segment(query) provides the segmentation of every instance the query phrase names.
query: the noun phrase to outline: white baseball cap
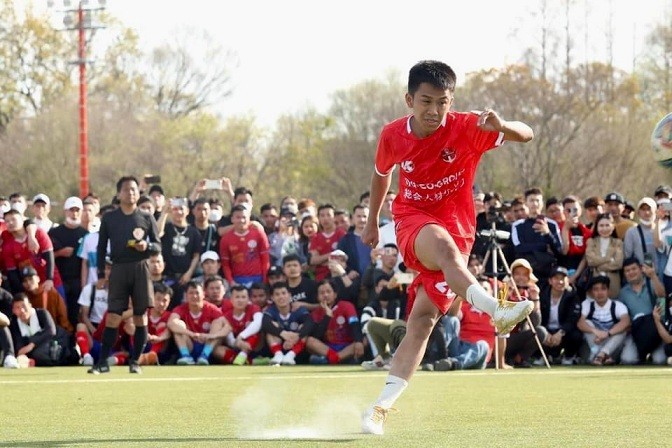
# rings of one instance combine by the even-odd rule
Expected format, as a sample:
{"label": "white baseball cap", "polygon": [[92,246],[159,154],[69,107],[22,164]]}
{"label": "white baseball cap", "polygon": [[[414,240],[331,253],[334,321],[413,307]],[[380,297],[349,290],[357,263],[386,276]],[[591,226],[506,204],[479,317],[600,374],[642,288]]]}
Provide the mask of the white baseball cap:
{"label": "white baseball cap", "polygon": [[220,259],[219,255],[214,251],[210,250],[203,253],[200,258],[200,262],[202,263],[207,260],[219,261]]}
{"label": "white baseball cap", "polygon": [[34,204],[37,202],[43,202],[47,205],[50,205],[50,200],[48,196],[46,194],[40,193],[33,197],[32,202]]}
{"label": "white baseball cap", "polygon": [[64,210],[69,210],[72,208],[76,208],[83,209],[83,205],[82,201],[79,197],[73,196],[68,198],[67,198],[65,202],[64,203]]}

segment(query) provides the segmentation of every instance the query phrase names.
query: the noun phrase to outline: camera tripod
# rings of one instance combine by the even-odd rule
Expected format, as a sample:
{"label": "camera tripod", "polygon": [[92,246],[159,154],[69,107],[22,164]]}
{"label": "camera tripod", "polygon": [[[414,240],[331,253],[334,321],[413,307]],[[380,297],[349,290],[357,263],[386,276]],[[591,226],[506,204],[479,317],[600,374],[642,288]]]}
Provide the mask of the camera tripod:
{"label": "camera tripod", "polygon": [[[486,253],[483,262],[483,266],[487,268],[488,261],[492,261],[493,290],[493,294],[496,299],[500,300],[499,294],[498,267],[498,259],[501,259],[506,274],[511,280],[511,284],[515,295],[519,302],[523,300],[519,290],[512,278],[512,273],[500,245],[497,241],[497,235],[496,224],[493,220],[490,231],[482,231],[481,235],[488,237],[488,244]],[[536,330],[528,314],[526,321],[531,330],[544,361],[547,368],[551,368],[550,364]],[[495,368],[499,371],[499,345],[498,336],[495,339]],[[505,296],[502,300],[506,300]]]}

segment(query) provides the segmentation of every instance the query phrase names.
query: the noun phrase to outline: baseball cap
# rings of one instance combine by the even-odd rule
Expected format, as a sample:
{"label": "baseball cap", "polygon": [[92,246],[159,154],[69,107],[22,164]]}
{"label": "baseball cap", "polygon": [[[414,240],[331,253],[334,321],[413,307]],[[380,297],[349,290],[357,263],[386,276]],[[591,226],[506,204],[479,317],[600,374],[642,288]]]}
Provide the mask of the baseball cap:
{"label": "baseball cap", "polygon": [[162,187],[159,185],[152,185],[149,190],[148,194],[150,194],[150,196],[153,192],[157,192],[161,194],[162,195],[164,195],[164,191]]}
{"label": "baseball cap", "polygon": [[624,196],[617,192],[612,192],[608,194],[605,197],[604,201],[606,202],[613,201],[617,202],[621,204],[625,204]]}
{"label": "baseball cap", "polygon": [[35,276],[39,275],[38,274],[36,270],[31,266],[26,266],[28,267],[24,267],[22,271],[21,270],[22,277]]}
{"label": "baseball cap", "polygon": [[645,204],[649,206],[654,213],[656,212],[657,208],[657,204],[655,200],[649,197],[644,197],[638,202],[636,210],[639,210],[640,207]]}
{"label": "baseball cap", "polygon": [[200,258],[200,262],[202,263],[206,261],[207,260],[219,261],[220,259],[219,255],[214,251],[210,250],[203,253]]}
{"label": "baseball cap", "polygon": [[65,210],[69,210],[72,208],[79,208],[80,210],[84,207],[82,201],[79,197],[73,196],[66,199],[63,209]]}
{"label": "baseball cap", "polygon": [[283,273],[282,269],[278,266],[275,265],[270,267],[267,273],[267,277],[278,276],[283,275]]}
{"label": "baseball cap", "polygon": [[537,282],[538,278],[534,275],[533,270],[528,260],[522,258],[518,258],[511,264],[510,269],[513,273],[513,270],[517,267],[523,267],[528,270],[530,281]]}
{"label": "baseball cap", "polygon": [[50,205],[50,200],[48,196],[46,194],[40,193],[33,197],[32,202],[34,204],[37,202],[42,202],[46,204],[46,205]]}
{"label": "baseball cap", "polygon": [[672,188],[668,185],[660,185],[655,189],[654,196],[657,196],[661,194],[667,194],[668,196],[672,196]]}
{"label": "baseball cap", "polygon": [[565,267],[561,266],[557,266],[557,267],[553,269],[550,275],[550,277],[552,277],[556,275],[561,275],[565,276],[565,277],[569,275],[568,272],[568,271]]}
{"label": "baseball cap", "polygon": [[348,255],[343,251],[339,249],[332,251],[330,254],[331,257],[340,257],[345,258],[346,261],[348,259]]}
{"label": "baseball cap", "polygon": [[280,216],[289,215],[296,216],[298,212],[298,208],[295,206],[289,205],[287,206],[283,206],[280,211]]}

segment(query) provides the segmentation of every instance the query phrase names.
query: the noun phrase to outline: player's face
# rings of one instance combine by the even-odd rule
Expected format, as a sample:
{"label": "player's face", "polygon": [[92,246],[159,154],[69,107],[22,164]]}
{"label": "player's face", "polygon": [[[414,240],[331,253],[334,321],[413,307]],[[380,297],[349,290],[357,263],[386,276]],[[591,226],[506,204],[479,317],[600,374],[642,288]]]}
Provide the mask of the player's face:
{"label": "player's face", "polygon": [[322,284],[318,289],[318,299],[321,304],[323,303],[330,307],[334,304],[336,297],[335,292],[330,284]]}
{"label": "player's face", "polygon": [[334,210],[329,208],[319,210],[318,219],[321,227],[323,228],[330,229],[334,227]]}
{"label": "player's face", "polygon": [[231,215],[231,220],[234,228],[238,231],[243,231],[248,227],[249,223],[249,219],[246,213],[242,211],[236,211]]}
{"label": "player's face", "polygon": [[198,286],[199,287],[189,287],[186,292],[187,302],[192,306],[201,308],[203,306],[204,296],[202,287]]}
{"label": "player's face", "polygon": [[445,120],[446,115],[449,111],[453,101],[453,94],[448,90],[443,90],[428,83],[421,83],[414,95],[406,94],[406,100],[407,106],[413,110],[413,115],[414,119],[411,124],[414,133],[420,137],[423,137],[431,134],[437,130]]}
{"label": "player's face", "polygon": [[160,293],[155,293],[154,298],[154,306],[155,310],[159,313],[163,313],[167,308],[170,302],[170,297],[168,294]]}
{"label": "player's face", "polygon": [[224,287],[222,281],[216,280],[218,281],[212,281],[208,283],[207,290],[207,296],[209,301],[217,301],[222,299],[224,295]]}
{"label": "player's face", "polygon": [[231,302],[233,306],[234,310],[244,310],[248,303],[249,303],[249,299],[247,291],[232,291],[231,296]]}
{"label": "player's face", "polygon": [[288,306],[291,298],[289,291],[285,288],[278,288],[273,291],[272,299],[277,307],[284,307]]}
{"label": "player's face", "polygon": [[126,205],[132,205],[136,204],[139,198],[139,188],[137,182],[130,180],[123,183],[119,192],[117,195],[119,200],[121,204]]}
{"label": "player's face", "polygon": [[15,232],[23,228],[23,221],[18,213],[12,213],[11,214],[5,215],[4,219],[7,226],[7,229],[11,232]]}
{"label": "player's face", "polygon": [[264,308],[267,304],[267,296],[266,292],[262,289],[252,289],[251,292],[250,301],[261,308]]}

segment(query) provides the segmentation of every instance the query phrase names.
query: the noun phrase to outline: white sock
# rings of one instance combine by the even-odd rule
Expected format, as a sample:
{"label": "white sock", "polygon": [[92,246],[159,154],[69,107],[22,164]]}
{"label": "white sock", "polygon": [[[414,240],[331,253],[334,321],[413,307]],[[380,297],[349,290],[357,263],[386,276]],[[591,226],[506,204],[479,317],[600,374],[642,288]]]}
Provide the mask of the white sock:
{"label": "white sock", "polygon": [[491,296],[490,296],[480,284],[474,283],[467,288],[466,295],[466,299],[470,304],[494,317],[498,302]]}
{"label": "white sock", "polygon": [[391,408],[396,400],[399,398],[409,383],[400,377],[388,375],[385,385],[380,395],[376,401],[376,405],[380,406],[385,409]]}

